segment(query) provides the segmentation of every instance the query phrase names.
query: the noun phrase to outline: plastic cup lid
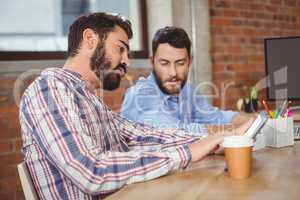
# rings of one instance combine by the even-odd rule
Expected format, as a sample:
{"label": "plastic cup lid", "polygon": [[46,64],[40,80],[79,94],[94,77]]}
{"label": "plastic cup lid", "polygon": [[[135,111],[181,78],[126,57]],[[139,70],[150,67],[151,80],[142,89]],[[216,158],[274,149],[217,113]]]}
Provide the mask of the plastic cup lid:
{"label": "plastic cup lid", "polygon": [[242,136],[238,135],[240,136],[229,136],[225,137],[223,143],[223,147],[228,147],[229,149],[229,147],[233,148],[242,147],[249,147],[254,145],[253,139],[247,136],[241,135]]}

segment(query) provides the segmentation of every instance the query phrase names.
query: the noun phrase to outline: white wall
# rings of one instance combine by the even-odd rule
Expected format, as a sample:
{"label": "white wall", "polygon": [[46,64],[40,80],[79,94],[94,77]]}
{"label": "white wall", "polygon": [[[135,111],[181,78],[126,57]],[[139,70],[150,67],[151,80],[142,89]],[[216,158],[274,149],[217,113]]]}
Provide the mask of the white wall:
{"label": "white wall", "polygon": [[173,25],[172,12],[172,0],[147,0],[148,28],[149,47],[149,51],[151,55],[152,54],[151,49],[151,41],[154,35],[157,30],[166,26],[168,26]]}

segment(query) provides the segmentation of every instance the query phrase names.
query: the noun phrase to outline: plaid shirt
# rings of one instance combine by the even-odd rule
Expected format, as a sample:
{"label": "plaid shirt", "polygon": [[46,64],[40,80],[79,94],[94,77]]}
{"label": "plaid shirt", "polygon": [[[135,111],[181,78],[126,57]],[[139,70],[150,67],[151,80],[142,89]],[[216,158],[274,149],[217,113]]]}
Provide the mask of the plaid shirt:
{"label": "plaid shirt", "polygon": [[162,132],[141,124],[131,122],[121,117],[116,113],[112,112],[95,94],[88,89],[85,81],[81,79],[79,74],[59,68],[51,68],[43,71],[41,75],[26,90],[23,95],[20,106],[20,120],[23,143],[22,151],[25,156],[25,161],[28,167],[39,197],[46,200],[57,199],[100,199],[127,184],[153,179],[178,169],[186,167],[192,158],[187,144],[199,140],[199,136],[194,136],[181,130],[171,130]]}

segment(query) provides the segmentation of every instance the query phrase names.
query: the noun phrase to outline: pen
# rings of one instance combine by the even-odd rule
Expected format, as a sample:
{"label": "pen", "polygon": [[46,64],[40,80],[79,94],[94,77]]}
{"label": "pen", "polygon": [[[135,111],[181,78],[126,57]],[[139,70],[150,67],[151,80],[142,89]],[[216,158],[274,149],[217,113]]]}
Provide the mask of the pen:
{"label": "pen", "polygon": [[287,117],[292,117],[293,115],[292,111],[289,109],[287,111]]}
{"label": "pen", "polygon": [[278,115],[281,116],[282,115],[284,110],[285,110],[287,102],[287,100],[285,100],[279,108]]}
{"label": "pen", "polygon": [[226,164],[225,164],[224,168],[224,172],[227,172],[228,170],[228,168]]}
{"label": "pen", "polygon": [[274,118],[273,111],[269,111],[270,118]]}
{"label": "pen", "polygon": [[278,118],[278,111],[275,111],[274,113],[274,117],[275,119]]}
{"label": "pen", "polygon": [[272,114],[267,105],[265,101],[263,100],[262,99],[262,103],[266,111],[271,118],[272,118]]}
{"label": "pen", "polygon": [[289,108],[289,106],[291,103],[291,102],[290,100],[284,109],[283,113],[282,114],[283,118],[285,116],[287,116]]}

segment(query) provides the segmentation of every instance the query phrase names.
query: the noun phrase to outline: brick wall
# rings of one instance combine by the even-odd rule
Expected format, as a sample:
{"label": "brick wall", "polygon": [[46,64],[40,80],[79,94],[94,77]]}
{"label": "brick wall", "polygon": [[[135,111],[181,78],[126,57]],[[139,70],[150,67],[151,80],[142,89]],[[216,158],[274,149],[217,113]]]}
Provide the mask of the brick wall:
{"label": "brick wall", "polygon": [[[23,193],[19,179],[16,165],[22,161],[23,157],[20,151],[22,143],[21,140],[18,112],[18,108],[13,96],[13,88],[16,80],[20,73],[0,73],[0,200],[23,200],[24,198]],[[129,86],[136,81],[138,77],[148,75],[151,69],[141,68],[137,69],[130,69],[128,73],[128,78],[121,82],[121,86],[118,90],[111,92],[107,92],[103,93],[104,101],[115,111],[119,111],[124,93]],[[32,80],[28,80],[25,85],[28,85]]]}
{"label": "brick wall", "polygon": [[18,119],[18,108],[14,102],[12,93],[15,80],[15,76],[8,76],[8,74],[0,74],[0,85],[0,199],[23,199],[23,193],[20,184],[16,167],[16,165],[22,161],[22,156],[20,152],[21,144],[20,133],[20,129]]}
{"label": "brick wall", "polygon": [[[213,68],[213,81],[225,94],[225,99],[220,98],[215,100],[216,105],[235,109],[236,100],[240,97],[246,95],[245,91],[243,87],[248,86],[252,86],[265,75],[264,52],[263,39],[268,37],[289,36],[293,36],[300,35],[300,0],[233,0],[210,0],[211,32],[211,53]],[[230,86],[225,92],[226,85]]]}

